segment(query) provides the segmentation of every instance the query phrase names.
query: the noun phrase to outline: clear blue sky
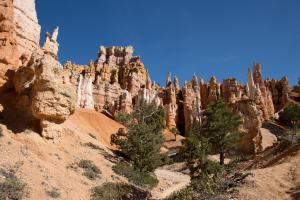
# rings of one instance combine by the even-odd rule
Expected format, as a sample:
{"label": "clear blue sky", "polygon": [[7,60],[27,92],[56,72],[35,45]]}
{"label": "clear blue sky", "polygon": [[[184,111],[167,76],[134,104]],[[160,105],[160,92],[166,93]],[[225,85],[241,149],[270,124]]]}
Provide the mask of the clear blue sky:
{"label": "clear blue sky", "polygon": [[191,80],[193,72],[207,80],[214,74],[221,82],[224,78],[235,77],[241,82],[245,82],[247,75],[247,67],[255,61],[262,64],[264,77],[280,78],[286,74],[289,78],[291,83],[295,85],[300,75],[300,0],[87,0],[83,1],[75,0],[36,0],[39,22],[42,27],[42,37],[46,31],[51,32],[56,25],[60,26],[59,42],[60,46],[59,59],[63,64],[67,59],[79,64],[86,64],[91,59],[95,60],[99,45],[111,46],[116,45],[133,45],[135,49],[135,54],[141,56],[145,66],[149,69],[152,79],[164,85],[169,70],[179,77],[181,83],[185,80]]}

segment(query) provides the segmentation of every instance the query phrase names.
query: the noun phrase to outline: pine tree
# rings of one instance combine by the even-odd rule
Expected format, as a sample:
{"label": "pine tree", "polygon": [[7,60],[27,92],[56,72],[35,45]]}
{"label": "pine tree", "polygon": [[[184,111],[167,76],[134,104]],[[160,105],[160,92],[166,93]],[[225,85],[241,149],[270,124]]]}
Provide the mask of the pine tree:
{"label": "pine tree", "polygon": [[161,147],[163,142],[163,137],[162,133],[164,126],[164,109],[155,105],[141,102],[134,110],[131,114],[123,114],[118,117],[122,123],[126,126],[128,130],[126,134],[122,131],[116,134],[112,135],[111,139],[111,143],[116,145],[121,151],[131,159],[133,163],[133,167],[141,172],[150,172],[154,171],[157,166],[161,163],[162,158],[160,152]]}
{"label": "pine tree", "polygon": [[206,122],[204,125],[205,134],[209,141],[218,152],[220,156],[220,164],[223,165],[224,163],[225,155],[228,151],[237,146],[241,140],[241,136],[238,130],[239,126],[241,123],[241,118],[233,113],[232,113],[223,100],[218,100],[218,101],[209,105],[205,113],[206,118]]}

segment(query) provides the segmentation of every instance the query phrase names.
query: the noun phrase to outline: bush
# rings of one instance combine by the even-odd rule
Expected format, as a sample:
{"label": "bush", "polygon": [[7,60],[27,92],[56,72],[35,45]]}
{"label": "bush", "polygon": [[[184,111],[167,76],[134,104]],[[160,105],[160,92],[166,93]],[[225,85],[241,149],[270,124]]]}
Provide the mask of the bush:
{"label": "bush", "polygon": [[21,200],[25,196],[26,192],[25,193],[26,185],[26,184],[19,180],[15,175],[15,171],[11,170],[8,172],[4,171],[0,171],[0,175],[3,175],[5,178],[3,182],[0,182],[0,200],[8,200],[6,199]]}
{"label": "bush", "polygon": [[100,176],[98,175],[102,173],[101,172],[100,170],[92,161],[88,160],[80,160],[79,164],[78,162],[78,167],[82,168],[83,169],[84,169],[83,175],[87,177],[88,179],[93,180],[94,180]]}
{"label": "bush", "polygon": [[54,189],[50,191],[46,191],[47,195],[51,197],[52,198],[59,198],[60,197],[60,193],[55,187]]}
{"label": "bush", "polygon": [[192,200],[192,194],[193,192],[191,187],[189,187],[184,189],[183,189],[179,191],[173,193],[168,197],[163,200]]}
{"label": "bush", "polygon": [[151,175],[150,173],[146,172],[142,172],[135,170],[134,169],[134,168],[127,164],[123,163],[119,163],[113,166],[113,171],[116,173],[125,177],[131,182],[136,185],[144,188],[148,188],[150,189],[155,187],[156,185],[157,187],[158,182],[157,178]]}
{"label": "bush", "polygon": [[145,200],[149,198],[149,193],[145,191],[140,190],[130,185],[123,183],[104,183],[103,185],[99,186],[93,188],[91,192],[91,200]]}
{"label": "bush", "polygon": [[284,125],[291,126],[289,127],[295,128],[300,126],[300,106],[298,105],[289,105],[289,106],[284,109],[284,110],[279,113],[279,122]]}

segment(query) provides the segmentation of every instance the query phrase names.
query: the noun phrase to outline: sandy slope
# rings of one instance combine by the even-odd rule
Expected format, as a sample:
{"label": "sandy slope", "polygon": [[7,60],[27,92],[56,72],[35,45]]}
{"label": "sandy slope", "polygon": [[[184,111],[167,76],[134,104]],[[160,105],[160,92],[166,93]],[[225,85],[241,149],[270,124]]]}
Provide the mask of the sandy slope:
{"label": "sandy slope", "polygon": [[[126,179],[117,175],[112,170],[112,165],[120,160],[111,152],[110,139],[111,134],[116,133],[118,129],[123,126],[113,120],[97,112],[90,110],[78,109],[65,123],[61,125],[64,129],[64,133],[58,143],[43,139],[36,133],[29,130],[16,134],[10,130],[4,125],[0,124],[5,136],[0,138],[0,168],[7,169],[17,164],[20,166],[16,175],[27,184],[29,194],[27,199],[35,200],[40,199],[46,200],[51,198],[47,195],[47,191],[56,191],[60,193],[59,199],[70,200],[88,200],[90,195],[90,189],[94,186],[98,185],[108,181],[126,181]],[[187,183],[187,177],[175,172],[171,170],[159,171],[159,169],[156,173],[160,182],[159,187],[166,191],[173,191],[182,187],[182,183]],[[74,170],[68,166],[75,166],[80,159],[86,159],[91,160],[99,167],[102,172],[100,178],[94,181],[88,180],[82,173],[81,169]],[[89,142],[99,146],[102,150],[93,149],[85,145]],[[96,136],[97,140],[90,136],[89,134]],[[170,177],[166,178],[165,174]]]}
{"label": "sandy slope", "polygon": [[246,184],[239,188],[240,194],[239,199],[248,200],[288,200],[292,199],[291,194],[292,193],[300,190],[300,153],[299,149],[294,153],[287,156],[283,157],[275,163],[269,167],[260,169],[256,169],[249,171],[253,173],[253,177],[247,178]]}
{"label": "sandy slope", "polygon": [[[89,191],[93,186],[101,184],[106,181],[111,181],[113,176],[115,176],[111,169],[113,163],[106,158],[113,156],[107,148],[99,142],[92,138],[85,131],[76,131],[76,128],[67,127],[72,124],[66,124],[65,132],[60,143],[56,144],[43,139],[36,133],[29,131],[16,135],[11,132],[7,131],[5,127],[1,126],[4,130],[4,136],[0,140],[0,167],[6,169],[18,163],[20,164],[20,168],[17,174],[28,186],[29,195],[27,199],[51,199],[46,192],[56,190],[60,193],[60,199],[82,200],[89,199]],[[81,175],[83,171],[68,168],[68,166],[76,166],[74,163],[81,159],[87,159],[91,160],[101,169],[102,173],[101,177],[95,181],[91,181]],[[91,142],[103,148],[103,150],[95,150],[83,145],[88,142]]]}

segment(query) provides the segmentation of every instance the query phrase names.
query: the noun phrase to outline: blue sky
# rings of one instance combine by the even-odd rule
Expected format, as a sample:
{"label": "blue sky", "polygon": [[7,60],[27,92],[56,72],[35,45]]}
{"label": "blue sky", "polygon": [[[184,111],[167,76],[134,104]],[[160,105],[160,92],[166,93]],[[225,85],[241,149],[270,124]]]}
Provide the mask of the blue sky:
{"label": "blue sky", "polygon": [[185,80],[191,80],[194,72],[206,80],[215,74],[219,81],[229,77],[235,77],[241,82],[245,82],[247,75],[247,67],[251,65],[256,61],[262,64],[264,77],[273,77],[278,79],[287,74],[291,84],[296,84],[300,75],[300,0],[183,0],[87,0],[83,1],[75,0],[36,0],[39,22],[42,27],[42,39],[46,31],[51,32],[56,25],[60,27],[59,41],[60,45],[59,58],[62,63],[69,59],[78,64],[86,64],[91,59],[95,59],[100,45],[110,46],[133,45],[135,50],[135,54],[141,56],[145,66],[149,69],[152,79],[164,85],[169,70],[178,76],[181,83]]}

